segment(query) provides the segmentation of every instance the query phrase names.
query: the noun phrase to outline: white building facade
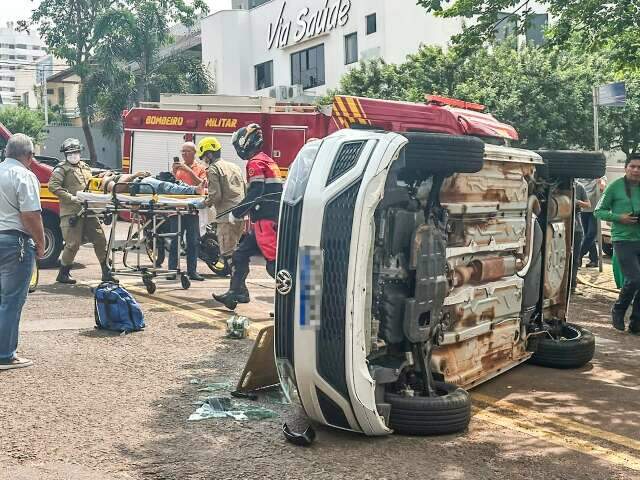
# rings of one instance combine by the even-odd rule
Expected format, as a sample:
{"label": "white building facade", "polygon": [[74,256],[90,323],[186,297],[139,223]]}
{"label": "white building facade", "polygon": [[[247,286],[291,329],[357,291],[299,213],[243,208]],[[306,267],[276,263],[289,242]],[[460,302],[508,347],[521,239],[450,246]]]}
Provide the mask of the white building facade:
{"label": "white building facade", "polygon": [[16,84],[16,71],[21,70],[19,77],[24,77],[27,71],[34,70],[33,64],[46,55],[45,49],[39,37],[22,32],[16,32],[14,24],[8,23],[6,28],[0,28],[0,98],[5,105],[13,105],[23,100],[24,91],[19,91],[21,86]]}
{"label": "white building facade", "polygon": [[[212,14],[201,21],[202,60],[215,77],[218,94],[272,96],[285,100],[305,95],[314,96],[325,94],[328,89],[336,88],[341,77],[361,60],[380,58],[391,64],[405,61],[407,55],[416,52],[422,44],[447,47],[452,36],[462,31],[464,20],[460,18],[445,19],[429,14],[413,0],[215,0],[212,5]],[[531,25],[521,40],[538,44],[543,41],[543,31],[549,20],[544,8],[533,0],[529,6],[536,14],[531,17]],[[496,27],[496,36],[498,40],[514,32],[516,19],[513,14],[503,13]]]}
{"label": "white building facade", "polygon": [[416,52],[421,44],[446,46],[452,35],[461,32],[462,19],[441,19],[429,14],[412,0],[238,0],[233,3],[234,9],[219,11],[202,20],[202,61],[213,71],[219,94],[273,96],[274,92],[293,85],[285,95],[291,94],[322,95],[329,89],[337,87],[341,76],[361,60],[379,57],[390,63],[401,63],[408,54]]}

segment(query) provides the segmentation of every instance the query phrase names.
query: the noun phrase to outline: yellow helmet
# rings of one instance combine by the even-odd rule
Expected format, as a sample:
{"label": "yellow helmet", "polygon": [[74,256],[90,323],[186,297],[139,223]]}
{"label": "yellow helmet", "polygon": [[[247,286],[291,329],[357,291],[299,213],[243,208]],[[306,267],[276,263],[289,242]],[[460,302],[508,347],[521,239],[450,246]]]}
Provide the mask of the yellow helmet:
{"label": "yellow helmet", "polygon": [[199,158],[202,158],[206,152],[213,152],[218,159],[221,152],[222,146],[218,139],[214,137],[206,137],[199,141],[197,148],[197,154]]}

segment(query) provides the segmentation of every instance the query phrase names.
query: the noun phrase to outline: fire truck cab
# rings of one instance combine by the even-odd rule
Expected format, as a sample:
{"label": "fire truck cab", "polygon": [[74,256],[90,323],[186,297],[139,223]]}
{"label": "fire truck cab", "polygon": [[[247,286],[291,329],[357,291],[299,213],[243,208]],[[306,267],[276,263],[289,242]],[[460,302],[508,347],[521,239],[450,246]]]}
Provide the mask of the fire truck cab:
{"label": "fire truck cab", "polygon": [[174,156],[180,156],[181,145],[188,140],[196,143],[206,136],[214,136],[222,143],[222,158],[238,164],[244,172],[245,162],[238,157],[231,143],[231,135],[238,129],[252,123],[261,124],[265,138],[264,150],[277,162],[284,176],[300,148],[311,138],[323,138],[329,133],[330,117],[324,114],[315,106],[278,105],[272,98],[208,95],[162,95],[159,103],[143,103],[142,107],[123,112],[124,130],[122,168],[125,172],[148,171],[154,174],[164,171],[170,171]]}
{"label": "fire truck cab", "polygon": [[[49,165],[38,161],[40,156],[36,155],[30,167],[38,179],[40,184],[40,195],[45,236],[45,256],[37,262],[42,267],[51,267],[57,265],[58,258],[63,248],[63,240],[60,227],[59,206],[59,201],[48,189],[48,183],[54,168]],[[1,158],[4,158],[4,150],[11,133],[5,126],[0,123],[0,152],[2,152]]]}

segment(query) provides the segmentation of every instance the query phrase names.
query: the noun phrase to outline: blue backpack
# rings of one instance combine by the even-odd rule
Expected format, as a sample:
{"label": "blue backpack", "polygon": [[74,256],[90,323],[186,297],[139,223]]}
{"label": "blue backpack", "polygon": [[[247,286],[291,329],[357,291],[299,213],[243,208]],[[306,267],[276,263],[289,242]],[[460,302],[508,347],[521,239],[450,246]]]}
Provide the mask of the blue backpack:
{"label": "blue backpack", "polygon": [[127,290],[123,287],[116,283],[110,282],[102,282],[95,290],[95,306],[94,311],[96,326],[100,329],[111,330],[128,333],[141,330],[145,327],[144,316],[139,305]]}

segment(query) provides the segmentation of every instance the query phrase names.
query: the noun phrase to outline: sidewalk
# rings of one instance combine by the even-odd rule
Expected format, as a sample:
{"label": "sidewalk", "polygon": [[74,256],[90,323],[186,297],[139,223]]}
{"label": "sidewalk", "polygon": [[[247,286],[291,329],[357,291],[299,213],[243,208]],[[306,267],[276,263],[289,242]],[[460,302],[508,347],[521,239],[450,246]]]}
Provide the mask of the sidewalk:
{"label": "sidewalk", "polygon": [[603,272],[599,272],[598,268],[581,268],[578,272],[578,285],[577,290],[587,298],[599,297],[605,297],[608,299],[616,299],[618,295],[618,289],[616,286],[613,274],[612,266],[608,261],[603,266]]}

